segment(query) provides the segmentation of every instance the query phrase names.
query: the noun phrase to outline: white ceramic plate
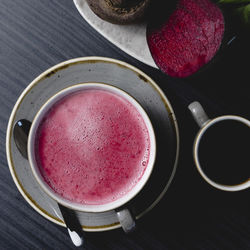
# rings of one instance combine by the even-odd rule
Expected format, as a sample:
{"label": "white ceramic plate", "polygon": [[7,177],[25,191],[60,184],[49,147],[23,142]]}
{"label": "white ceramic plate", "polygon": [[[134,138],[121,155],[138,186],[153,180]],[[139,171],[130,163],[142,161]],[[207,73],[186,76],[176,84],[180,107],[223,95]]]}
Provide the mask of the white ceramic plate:
{"label": "white ceramic plate", "polygon": [[[8,125],[6,139],[6,149],[9,168],[14,181],[19,191],[29,204],[40,214],[49,220],[60,225],[65,226],[57,205],[40,187],[36,181],[33,175],[27,160],[23,158],[17,149],[13,139],[13,127],[17,120],[26,119],[32,121],[35,115],[43,104],[52,96],[57,92],[65,88],[78,83],[89,82],[101,82],[116,86],[127,92],[135,98],[142,106],[150,118],[155,131],[157,146],[156,164],[149,180],[141,192],[127,204],[136,219],[141,217],[158,203],[167,190],[173,178],[177,165],[179,150],[179,133],[175,115],[169,101],[153,80],[140,70],[126,63],[114,59],[99,57],[87,57],[83,58],[78,58],[63,62],[47,70],[30,83],[18,99],[11,114]],[[120,227],[115,211],[110,211],[102,213],[90,213],[76,212],[84,231],[101,231],[108,230]]]}
{"label": "white ceramic plate", "polygon": [[154,62],[149,50],[146,39],[146,24],[144,23],[139,24],[123,25],[112,24],[103,20],[94,14],[92,10],[89,7],[85,0],[73,0],[76,7],[84,19],[96,30],[101,34],[108,40],[128,54],[139,60],[144,63],[153,67],[158,68]]}

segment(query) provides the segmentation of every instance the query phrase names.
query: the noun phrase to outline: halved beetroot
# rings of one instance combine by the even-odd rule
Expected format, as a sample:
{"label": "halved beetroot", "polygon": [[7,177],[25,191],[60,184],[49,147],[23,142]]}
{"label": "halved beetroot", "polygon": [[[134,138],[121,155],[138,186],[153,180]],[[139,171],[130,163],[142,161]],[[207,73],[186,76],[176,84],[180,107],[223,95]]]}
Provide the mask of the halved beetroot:
{"label": "halved beetroot", "polygon": [[210,61],[219,49],[224,33],[224,20],[223,15],[218,6],[217,6],[209,0],[180,0],[171,15],[166,17],[166,20],[162,21],[156,25],[154,22],[149,22],[147,29],[147,40],[150,51],[153,58],[158,67],[164,72],[173,77],[187,77],[199,70],[202,66]]}

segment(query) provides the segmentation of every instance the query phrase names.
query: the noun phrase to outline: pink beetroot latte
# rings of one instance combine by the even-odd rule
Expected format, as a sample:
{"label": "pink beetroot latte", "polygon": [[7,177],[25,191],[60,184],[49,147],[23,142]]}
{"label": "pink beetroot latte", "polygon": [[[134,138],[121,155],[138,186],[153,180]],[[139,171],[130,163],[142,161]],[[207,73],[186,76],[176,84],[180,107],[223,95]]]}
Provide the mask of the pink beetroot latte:
{"label": "pink beetroot latte", "polygon": [[138,182],[141,178],[148,164],[150,151],[150,140],[148,131],[143,119],[140,114],[134,106],[124,98],[105,90],[95,89],[89,89],[76,92],[65,97],[51,108],[43,120],[38,130],[37,136],[36,157],[39,164],[40,171],[47,184],[57,193],[68,200],[82,204],[88,204],[95,205],[108,203],[120,198],[130,191]]}

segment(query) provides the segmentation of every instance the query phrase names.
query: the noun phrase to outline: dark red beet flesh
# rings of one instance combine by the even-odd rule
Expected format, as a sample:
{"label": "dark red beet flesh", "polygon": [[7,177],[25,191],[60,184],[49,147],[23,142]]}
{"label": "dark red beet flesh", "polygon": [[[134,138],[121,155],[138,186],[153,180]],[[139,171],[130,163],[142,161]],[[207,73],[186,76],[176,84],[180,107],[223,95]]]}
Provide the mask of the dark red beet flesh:
{"label": "dark red beet flesh", "polygon": [[156,27],[149,24],[147,28],[147,40],[150,51],[155,62],[162,71],[173,77],[187,77],[199,70],[202,66],[210,61],[219,49],[224,33],[224,20],[223,15],[219,7],[214,4],[209,0],[180,0],[174,12],[166,20]]}

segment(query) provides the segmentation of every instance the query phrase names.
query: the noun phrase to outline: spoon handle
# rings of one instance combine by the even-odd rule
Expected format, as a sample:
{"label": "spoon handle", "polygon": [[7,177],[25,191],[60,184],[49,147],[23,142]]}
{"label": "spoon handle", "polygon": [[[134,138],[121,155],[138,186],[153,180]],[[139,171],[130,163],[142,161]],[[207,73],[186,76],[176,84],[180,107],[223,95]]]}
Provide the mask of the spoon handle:
{"label": "spoon handle", "polygon": [[79,247],[79,246],[83,245],[84,241],[83,235],[83,231],[78,219],[75,213],[71,210],[63,206],[58,203],[58,206],[63,217],[64,221],[66,225],[71,239],[75,246]]}

